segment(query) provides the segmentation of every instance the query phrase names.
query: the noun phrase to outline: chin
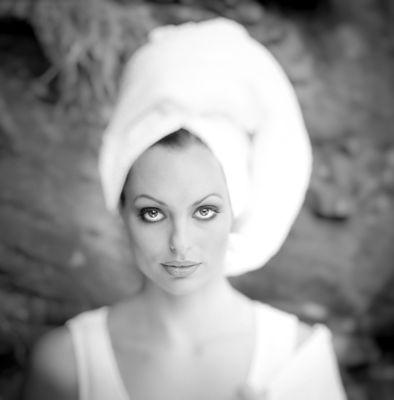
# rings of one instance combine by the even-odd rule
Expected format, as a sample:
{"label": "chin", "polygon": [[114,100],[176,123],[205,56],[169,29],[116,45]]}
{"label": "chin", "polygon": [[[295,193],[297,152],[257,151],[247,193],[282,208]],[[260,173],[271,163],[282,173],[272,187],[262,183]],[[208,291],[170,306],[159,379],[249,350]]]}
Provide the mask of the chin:
{"label": "chin", "polygon": [[185,279],[173,279],[154,283],[162,289],[162,290],[171,295],[178,296],[182,296],[192,294],[197,292],[204,287],[204,282],[200,279],[192,279],[189,278]]}
{"label": "chin", "polygon": [[160,287],[164,291],[169,294],[176,296],[181,296],[188,295],[196,293],[200,290],[204,289],[205,286],[215,279],[215,277],[204,274],[196,274],[190,277],[177,279],[172,277],[166,277],[161,276],[161,279],[156,280],[155,279],[153,283]]}

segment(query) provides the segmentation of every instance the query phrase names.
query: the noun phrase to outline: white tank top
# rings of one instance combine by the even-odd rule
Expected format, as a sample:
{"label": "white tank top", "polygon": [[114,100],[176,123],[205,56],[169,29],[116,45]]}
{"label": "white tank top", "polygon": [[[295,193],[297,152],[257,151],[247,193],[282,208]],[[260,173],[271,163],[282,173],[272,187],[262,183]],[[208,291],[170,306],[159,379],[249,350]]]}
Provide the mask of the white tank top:
{"label": "white tank top", "polygon": [[[269,396],[269,400],[346,400],[339,375],[328,329],[322,326],[317,326],[305,344],[296,349],[298,319],[294,316],[258,302],[253,302],[255,310],[255,346],[249,372],[245,383],[255,389],[265,391]],[[104,307],[99,309],[82,313],[66,323],[71,333],[76,361],[79,386],[79,400],[133,400],[129,396],[122,380],[109,335],[107,322],[108,308]]]}

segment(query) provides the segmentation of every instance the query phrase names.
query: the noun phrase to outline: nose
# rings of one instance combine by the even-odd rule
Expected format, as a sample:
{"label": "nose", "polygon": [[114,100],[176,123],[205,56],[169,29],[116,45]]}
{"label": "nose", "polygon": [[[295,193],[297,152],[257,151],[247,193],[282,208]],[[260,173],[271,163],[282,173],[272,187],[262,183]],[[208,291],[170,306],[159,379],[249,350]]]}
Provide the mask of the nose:
{"label": "nose", "polygon": [[171,228],[171,232],[169,240],[169,248],[172,253],[181,259],[186,259],[187,254],[190,247],[190,236],[188,227],[186,221],[182,220],[174,221]]}

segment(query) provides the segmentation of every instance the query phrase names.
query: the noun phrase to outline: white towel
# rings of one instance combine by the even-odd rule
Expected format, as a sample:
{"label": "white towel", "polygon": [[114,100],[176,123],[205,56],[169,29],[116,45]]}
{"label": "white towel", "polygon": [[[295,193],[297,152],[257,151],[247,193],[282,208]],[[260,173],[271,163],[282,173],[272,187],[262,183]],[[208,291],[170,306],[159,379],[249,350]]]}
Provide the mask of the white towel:
{"label": "white towel", "polygon": [[231,234],[226,263],[227,275],[235,275],[263,266],[282,245],[301,207],[310,177],[312,159],[309,140],[295,92],[280,65],[262,45],[250,37],[246,29],[234,21],[219,18],[197,23],[191,22],[180,25],[159,27],[151,32],[148,43],[138,49],[126,65],[119,98],[112,118],[104,135],[99,164],[105,199],[110,210],[117,211],[120,196],[127,174],[132,164],[144,150],[161,138],[181,128],[188,130],[202,139],[221,163],[226,179],[236,224]]}

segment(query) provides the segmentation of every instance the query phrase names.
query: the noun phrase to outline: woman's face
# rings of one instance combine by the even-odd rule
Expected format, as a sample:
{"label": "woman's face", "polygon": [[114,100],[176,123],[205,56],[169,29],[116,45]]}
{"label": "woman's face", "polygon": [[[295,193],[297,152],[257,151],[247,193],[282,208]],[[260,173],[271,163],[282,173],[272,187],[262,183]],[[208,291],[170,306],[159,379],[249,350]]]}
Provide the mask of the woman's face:
{"label": "woman's face", "polygon": [[132,253],[140,270],[155,283],[168,292],[176,294],[187,293],[215,279],[223,278],[224,261],[232,219],[231,208],[225,180],[221,167],[209,149],[199,143],[192,143],[180,148],[173,148],[157,145],[144,152],[133,165],[126,187],[126,201],[123,216],[130,239]]}

